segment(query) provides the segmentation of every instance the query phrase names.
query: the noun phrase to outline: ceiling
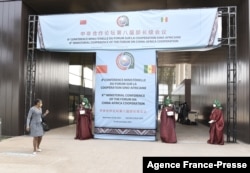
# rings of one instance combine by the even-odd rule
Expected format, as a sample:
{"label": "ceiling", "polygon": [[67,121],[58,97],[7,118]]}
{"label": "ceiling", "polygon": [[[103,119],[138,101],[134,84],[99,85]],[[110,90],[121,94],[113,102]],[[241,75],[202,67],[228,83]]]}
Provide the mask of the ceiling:
{"label": "ceiling", "polygon": [[127,11],[134,11],[143,10],[156,9],[185,8],[206,7],[225,6],[232,5],[236,5],[239,0],[229,0],[231,1],[225,0],[185,0],[21,0],[32,9],[33,9],[35,13],[40,14],[48,14],[71,13],[76,13],[99,12],[104,12]]}
{"label": "ceiling", "polygon": [[[230,0],[230,2],[227,0],[208,0],[210,1],[204,0],[145,0],[23,0],[23,2],[33,10],[35,14],[54,14],[77,13],[105,12],[128,11],[134,11],[154,9],[167,9],[190,8],[201,7],[224,6],[229,6],[231,2],[231,4],[235,4],[240,0]],[[159,52],[158,55],[159,65],[163,66],[168,64],[189,63],[196,61],[194,56],[193,55],[198,53],[184,51],[186,52]]]}
{"label": "ceiling", "polygon": [[169,0],[23,0],[23,2],[32,8],[36,13],[43,14],[48,14],[69,13],[78,13],[95,12],[128,11],[140,10],[155,9],[165,9],[167,8],[169,3],[173,3],[177,1]]}

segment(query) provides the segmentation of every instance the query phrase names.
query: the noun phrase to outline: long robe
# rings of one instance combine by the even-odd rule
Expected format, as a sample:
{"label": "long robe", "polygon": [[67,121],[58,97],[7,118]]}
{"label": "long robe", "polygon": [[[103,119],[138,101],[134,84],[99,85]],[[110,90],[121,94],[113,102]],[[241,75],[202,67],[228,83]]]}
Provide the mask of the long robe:
{"label": "long robe", "polygon": [[224,145],[224,118],[222,110],[217,108],[214,108],[211,113],[210,118],[210,120],[215,120],[215,122],[210,124],[209,135],[210,137],[207,143],[214,144]]}
{"label": "long robe", "polygon": [[[76,114],[77,121],[76,122],[76,134],[75,139],[79,139],[81,140],[93,138],[92,129],[92,116],[91,109],[87,109],[81,106],[81,107],[77,109]],[[84,111],[84,114],[81,112]]]}
{"label": "long robe", "polygon": [[167,113],[172,111],[175,114],[174,109],[171,107],[163,107],[161,112],[160,123],[160,137],[162,142],[169,143],[175,143],[177,142],[177,138],[175,128],[176,127],[175,120],[175,115],[172,116],[168,116]]}

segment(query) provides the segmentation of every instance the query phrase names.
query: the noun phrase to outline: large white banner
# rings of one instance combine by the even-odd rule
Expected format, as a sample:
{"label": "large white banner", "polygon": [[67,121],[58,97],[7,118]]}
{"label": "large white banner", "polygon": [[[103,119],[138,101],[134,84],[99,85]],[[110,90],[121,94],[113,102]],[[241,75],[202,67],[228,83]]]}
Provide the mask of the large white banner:
{"label": "large white banner", "polygon": [[156,54],[155,50],[134,50],[132,51],[98,51],[96,57],[96,73],[95,102],[95,128],[94,137],[96,138],[111,139],[145,140],[156,140],[157,103],[156,83]]}
{"label": "large white banner", "polygon": [[217,47],[220,45],[219,38],[221,38],[221,17],[218,17],[218,8],[203,8],[199,9],[185,9],[163,10],[132,11],[124,12],[106,12],[79,14],[45,15],[39,15],[37,38],[37,48],[49,51],[65,51],[69,52],[74,51],[78,52],[102,50],[146,49],[150,48],[154,49],[175,51],[182,50],[209,49]]}

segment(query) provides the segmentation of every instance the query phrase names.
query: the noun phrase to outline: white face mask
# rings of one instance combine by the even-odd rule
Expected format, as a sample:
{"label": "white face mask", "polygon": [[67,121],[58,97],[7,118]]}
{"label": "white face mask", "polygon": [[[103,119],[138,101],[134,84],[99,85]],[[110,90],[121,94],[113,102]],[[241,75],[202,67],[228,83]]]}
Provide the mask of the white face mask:
{"label": "white face mask", "polygon": [[213,103],[213,107],[216,107],[215,103],[214,105]]}

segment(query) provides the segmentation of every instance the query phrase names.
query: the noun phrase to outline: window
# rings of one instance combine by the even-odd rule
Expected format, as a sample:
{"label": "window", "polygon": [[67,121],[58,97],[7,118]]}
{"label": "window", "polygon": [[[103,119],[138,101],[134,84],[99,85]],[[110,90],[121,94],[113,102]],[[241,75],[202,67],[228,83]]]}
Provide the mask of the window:
{"label": "window", "polygon": [[84,67],[83,69],[84,79],[84,86],[87,88],[93,88],[92,83],[93,75],[92,77],[93,73],[93,70],[88,67]]}
{"label": "window", "polygon": [[164,98],[167,94],[168,96],[168,85],[166,84],[159,84],[159,91],[158,102],[160,105],[163,104],[164,100]]}
{"label": "window", "polygon": [[168,85],[166,84],[159,84],[159,95],[167,95],[168,93]]}
{"label": "window", "polygon": [[69,68],[69,84],[81,86],[82,84],[82,66],[80,65],[70,65]]}
{"label": "window", "polygon": [[93,77],[93,71],[90,67],[86,66],[84,67],[81,65],[70,65],[69,68],[69,84],[73,85],[82,86],[88,88],[93,88],[93,83],[92,85]]}

